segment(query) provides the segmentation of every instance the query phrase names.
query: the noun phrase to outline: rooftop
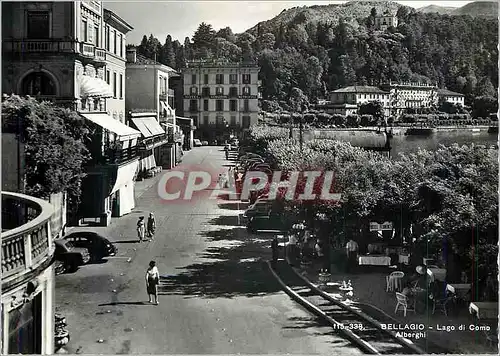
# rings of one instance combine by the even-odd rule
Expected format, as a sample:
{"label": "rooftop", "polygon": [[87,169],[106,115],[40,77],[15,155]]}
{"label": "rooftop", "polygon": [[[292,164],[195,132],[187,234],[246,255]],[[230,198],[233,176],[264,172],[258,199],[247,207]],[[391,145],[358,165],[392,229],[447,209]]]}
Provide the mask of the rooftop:
{"label": "rooftop", "polygon": [[123,33],[126,33],[134,29],[133,28],[133,27],[120,17],[112,11],[108,9],[104,9],[104,20],[105,22],[109,22],[115,27]]}
{"label": "rooftop", "polygon": [[463,96],[465,95],[457,92],[454,92],[447,89],[438,89],[438,95],[446,96],[444,95],[451,96]]}
{"label": "rooftop", "polygon": [[386,94],[390,94],[390,93],[380,89],[380,88],[372,86],[349,86],[347,87],[341,88],[333,91],[330,93],[373,93]]}
{"label": "rooftop", "polygon": [[256,68],[260,68],[256,62],[231,62],[227,60],[222,59],[211,59],[209,60],[194,60],[186,62],[186,68],[207,67],[239,67]]}

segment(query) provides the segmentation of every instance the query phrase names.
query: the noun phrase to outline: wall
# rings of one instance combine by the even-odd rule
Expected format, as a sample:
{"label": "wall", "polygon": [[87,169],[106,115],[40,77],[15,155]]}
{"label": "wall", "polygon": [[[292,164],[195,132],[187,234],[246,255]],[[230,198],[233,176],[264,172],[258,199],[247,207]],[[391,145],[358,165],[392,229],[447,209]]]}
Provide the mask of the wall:
{"label": "wall", "polygon": [[2,39],[13,38],[21,39],[26,37],[26,19],[25,10],[46,10],[50,11],[51,30],[51,37],[61,39],[71,37],[75,38],[74,28],[72,24],[72,15],[77,2],[66,2],[7,2],[2,2]]}
{"label": "wall", "polygon": [[[106,99],[106,108],[109,115],[125,124],[126,116],[126,105],[125,101],[126,89],[126,79],[125,60],[108,52],[106,56],[107,60],[107,64],[105,70],[105,76],[106,80],[113,90],[115,85],[116,85],[116,97]],[[120,79],[122,86],[122,90],[120,94]],[[114,81],[114,75],[116,72],[116,83]]]}
{"label": "wall", "polygon": [[126,67],[126,98],[125,96],[126,111],[137,109],[146,109],[156,111],[156,99],[153,94],[155,86],[155,70],[152,68],[148,68],[144,65],[132,64],[127,64]]}

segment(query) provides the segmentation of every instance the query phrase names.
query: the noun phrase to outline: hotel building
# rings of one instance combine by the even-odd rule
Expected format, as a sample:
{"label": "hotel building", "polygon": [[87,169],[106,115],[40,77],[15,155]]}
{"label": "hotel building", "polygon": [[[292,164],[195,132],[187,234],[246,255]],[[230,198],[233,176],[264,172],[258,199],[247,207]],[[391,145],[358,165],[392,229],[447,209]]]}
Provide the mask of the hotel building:
{"label": "hotel building", "polygon": [[231,63],[224,61],[194,61],[188,63],[182,73],[183,77],[184,102],[183,109],[184,116],[193,119],[193,125],[197,127],[196,134],[198,138],[209,140],[221,139],[232,131],[236,133],[258,123],[259,101],[259,82],[258,78],[259,68],[256,64],[238,63]]}

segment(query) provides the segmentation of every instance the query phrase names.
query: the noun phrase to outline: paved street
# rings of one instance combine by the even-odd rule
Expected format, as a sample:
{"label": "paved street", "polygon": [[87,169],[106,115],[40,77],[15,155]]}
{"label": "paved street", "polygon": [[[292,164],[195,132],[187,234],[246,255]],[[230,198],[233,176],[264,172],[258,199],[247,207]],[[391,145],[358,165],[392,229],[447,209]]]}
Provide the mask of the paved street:
{"label": "paved street", "polygon": [[[66,350],[72,353],[98,353],[111,354],[146,353],[309,353],[324,353],[361,354],[332,332],[330,328],[320,326],[303,310],[283,293],[260,258],[267,259],[270,253],[270,236],[262,235],[256,236],[248,235],[242,226],[238,226],[237,204],[221,204],[207,199],[194,203],[165,203],[158,198],[157,184],[143,191],[137,202],[137,209],[130,215],[114,220],[109,228],[93,228],[109,235],[119,248],[119,255],[104,263],[81,267],[76,273],[57,276],[56,282],[57,310],[67,316],[71,340]],[[197,165],[210,164],[220,167],[227,164],[222,149],[215,147],[200,147],[191,151],[185,156],[183,164]],[[145,288],[144,273],[150,260],[156,260],[161,276],[159,306],[148,305]],[[138,216],[147,214],[151,211],[155,212],[157,219],[157,233],[155,241],[137,244],[135,227]]]}

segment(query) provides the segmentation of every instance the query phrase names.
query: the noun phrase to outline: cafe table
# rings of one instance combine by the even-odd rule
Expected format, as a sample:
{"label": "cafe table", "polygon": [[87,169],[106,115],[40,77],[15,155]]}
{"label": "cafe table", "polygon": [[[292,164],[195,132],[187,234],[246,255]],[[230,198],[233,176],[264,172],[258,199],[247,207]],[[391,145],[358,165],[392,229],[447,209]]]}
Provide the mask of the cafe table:
{"label": "cafe table", "polygon": [[498,302],[471,302],[469,306],[469,310],[470,314],[476,315],[478,319],[494,319],[498,318]]}
{"label": "cafe table", "polygon": [[399,254],[398,257],[398,261],[401,265],[402,264],[408,265],[409,263],[409,259],[410,255]]}
{"label": "cafe table", "polygon": [[427,273],[430,277],[435,279],[436,280],[444,282],[446,278],[446,269],[438,268],[427,268]]}
{"label": "cafe table", "polygon": [[386,266],[390,266],[391,264],[391,259],[389,256],[379,255],[362,255],[364,256],[359,256],[358,259],[359,265],[371,265]]}

